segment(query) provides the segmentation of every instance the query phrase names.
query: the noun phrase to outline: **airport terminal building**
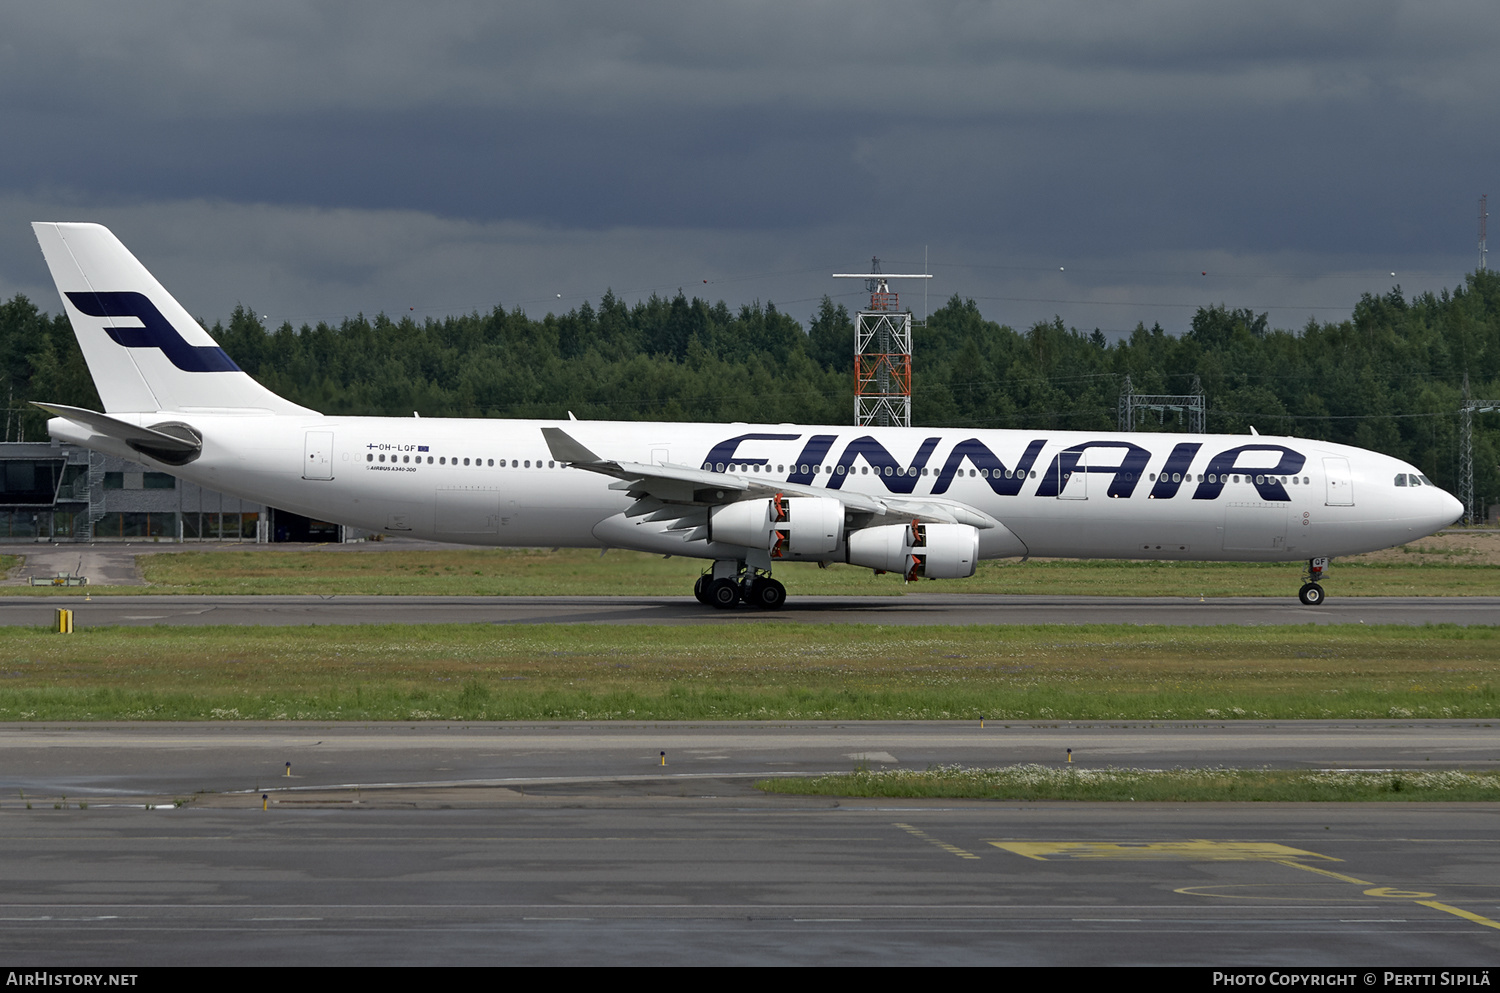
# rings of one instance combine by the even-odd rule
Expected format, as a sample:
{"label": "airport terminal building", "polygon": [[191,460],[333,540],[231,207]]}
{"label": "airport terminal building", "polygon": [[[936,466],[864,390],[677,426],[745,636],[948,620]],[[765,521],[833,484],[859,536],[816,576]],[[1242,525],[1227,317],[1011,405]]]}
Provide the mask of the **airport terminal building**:
{"label": "airport terminal building", "polygon": [[339,541],[354,537],[353,530],[246,501],[193,484],[129,461],[58,442],[0,442],[0,541],[81,542],[101,540],[251,542],[298,541]]}

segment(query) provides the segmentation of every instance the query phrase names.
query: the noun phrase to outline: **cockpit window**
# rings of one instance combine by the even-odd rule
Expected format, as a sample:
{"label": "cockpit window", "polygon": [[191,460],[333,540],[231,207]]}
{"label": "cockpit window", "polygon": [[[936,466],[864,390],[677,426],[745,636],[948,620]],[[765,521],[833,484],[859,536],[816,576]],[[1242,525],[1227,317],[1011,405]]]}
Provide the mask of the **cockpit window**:
{"label": "cockpit window", "polygon": [[1394,480],[1394,485],[1398,487],[1403,487],[1407,486],[1407,478],[1405,473],[1397,473]]}
{"label": "cockpit window", "polygon": [[1423,485],[1432,486],[1436,486],[1429,478],[1424,475],[1420,475],[1417,477]]}

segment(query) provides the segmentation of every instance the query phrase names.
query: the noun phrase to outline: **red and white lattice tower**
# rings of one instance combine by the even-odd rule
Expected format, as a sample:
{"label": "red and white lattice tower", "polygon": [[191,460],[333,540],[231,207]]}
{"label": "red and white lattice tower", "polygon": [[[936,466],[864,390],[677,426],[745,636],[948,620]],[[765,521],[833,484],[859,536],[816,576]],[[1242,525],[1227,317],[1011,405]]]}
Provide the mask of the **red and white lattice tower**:
{"label": "red and white lattice tower", "polygon": [[912,314],[900,310],[898,294],[890,290],[889,281],[897,278],[930,279],[929,274],[883,274],[878,258],[873,258],[870,272],[862,274],[836,273],[832,277],[865,279],[870,296],[869,309],[857,313],[854,356],[856,425],[899,426],[911,426],[912,384]]}

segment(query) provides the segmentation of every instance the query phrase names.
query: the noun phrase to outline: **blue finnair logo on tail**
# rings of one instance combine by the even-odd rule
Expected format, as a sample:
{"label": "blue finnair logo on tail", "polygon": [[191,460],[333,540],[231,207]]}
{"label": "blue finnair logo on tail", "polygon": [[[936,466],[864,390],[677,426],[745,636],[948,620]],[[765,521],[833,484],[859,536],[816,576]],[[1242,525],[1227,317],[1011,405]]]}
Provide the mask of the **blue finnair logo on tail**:
{"label": "blue finnair logo on tail", "polygon": [[156,348],[162,351],[176,368],[188,372],[240,371],[238,367],[219,346],[195,346],[188,344],[144,294],[128,292],[68,292],[67,297],[83,314],[96,317],[125,317],[138,319],[145,326],[138,328],[105,327],[105,332],[117,343],[128,348]]}

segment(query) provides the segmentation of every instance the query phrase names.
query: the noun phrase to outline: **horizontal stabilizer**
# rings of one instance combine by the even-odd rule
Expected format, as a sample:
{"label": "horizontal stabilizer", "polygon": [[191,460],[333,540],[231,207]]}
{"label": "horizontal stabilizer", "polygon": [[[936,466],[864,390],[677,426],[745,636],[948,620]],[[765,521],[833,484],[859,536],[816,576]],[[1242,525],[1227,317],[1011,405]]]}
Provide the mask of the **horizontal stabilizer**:
{"label": "horizontal stabilizer", "polygon": [[202,450],[202,436],[191,426],[176,422],[166,422],[147,427],[130,423],[103,413],[64,405],[33,402],[35,406],[54,415],[84,426],[96,434],[123,442],[133,450],[169,465],[185,465],[198,457]]}

